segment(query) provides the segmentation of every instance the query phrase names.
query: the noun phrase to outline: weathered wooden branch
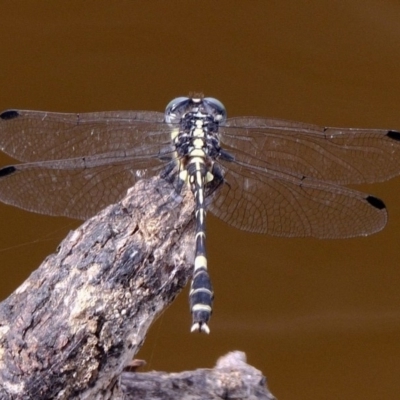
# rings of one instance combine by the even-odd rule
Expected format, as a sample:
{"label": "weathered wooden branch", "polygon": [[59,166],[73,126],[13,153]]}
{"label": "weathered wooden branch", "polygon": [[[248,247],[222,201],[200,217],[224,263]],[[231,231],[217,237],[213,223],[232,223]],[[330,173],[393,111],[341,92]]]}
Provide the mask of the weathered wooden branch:
{"label": "weathered wooden branch", "polygon": [[[36,271],[7,299],[0,306],[0,399],[105,399],[140,398],[131,393],[143,393],[143,381],[156,383],[156,376],[166,382],[166,375],[154,373],[146,375],[122,372],[139,349],[153,320],[176,296],[185,285],[192,273],[194,240],[193,199],[188,190],[179,197],[171,186],[159,177],[139,182],[120,203],[111,205],[70,234],[60,245],[57,253],[50,255]],[[200,382],[196,371],[183,378],[171,373],[171,382]],[[218,381],[217,390],[222,391],[221,380],[224,373],[233,373],[225,370],[211,376]],[[188,387],[183,385],[180,392],[181,396]],[[223,382],[233,382],[231,378],[224,378]],[[174,398],[180,398],[177,391]]]}
{"label": "weathered wooden branch", "polygon": [[148,181],[140,181],[121,202],[111,205],[70,234],[61,244],[57,253],[48,257],[20,288],[0,305],[0,397],[42,399],[67,398],[98,398],[117,389],[115,383],[124,367],[138,350],[152,321],[176,296],[190,278],[193,261],[193,227],[192,221],[193,203],[187,190],[182,198],[176,194],[171,186],[163,180],[155,178]]}
{"label": "weathered wooden branch", "polygon": [[202,369],[177,373],[150,372],[146,373],[131,373],[123,372],[121,376],[121,386],[124,392],[126,400],[161,400],[165,399],[184,400],[188,399],[195,400],[228,400],[232,399],[239,400],[271,400],[275,399],[266,386],[266,380],[261,372],[246,363],[246,358],[244,353],[238,351],[229,353],[225,356],[220,358],[214,369]]}

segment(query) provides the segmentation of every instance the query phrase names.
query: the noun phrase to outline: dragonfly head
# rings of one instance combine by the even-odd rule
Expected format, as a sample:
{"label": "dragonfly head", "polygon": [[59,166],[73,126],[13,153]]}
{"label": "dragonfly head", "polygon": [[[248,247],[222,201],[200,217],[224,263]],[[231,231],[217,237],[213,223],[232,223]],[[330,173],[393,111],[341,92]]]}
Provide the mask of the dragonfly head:
{"label": "dragonfly head", "polygon": [[226,121],[227,115],[224,105],[217,99],[210,97],[177,97],[168,104],[165,111],[165,121],[169,124],[177,124],[189,113],[199,117],[212,117],[216,123],[221,125]]}

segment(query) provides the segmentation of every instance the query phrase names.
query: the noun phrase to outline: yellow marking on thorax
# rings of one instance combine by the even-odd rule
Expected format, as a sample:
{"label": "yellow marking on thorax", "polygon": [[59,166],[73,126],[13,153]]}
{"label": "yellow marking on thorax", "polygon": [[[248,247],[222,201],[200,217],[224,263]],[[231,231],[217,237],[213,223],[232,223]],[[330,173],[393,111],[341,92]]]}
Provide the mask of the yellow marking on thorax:
{"label": "yellow marking on thorax", "polygon": [[192,153],[189,154],[190,158],[189,162],[192,164],[195,163],[199,165],[204,164],[204,157],[197,155],[192,156]]}
{"label": "yellow marking on thorax", "polygon": [[206,157],[204,150],[200,148],[196,148],[192,150],[189,155],[191,157],[197,157],[203,159]]}
{"label": "yellow marking on thorax", "polygon": [[204,134],[204,129],[203,131],[202,126],[198,126],[194,129],[193,133],[193,137],[202,137],[206,136]]}
{"label": "yellow marking on thorax", "polygon": [[193,140],[193,147],[196,149],[200,149],[204,147],[204,139],[202,138],[197,138]]}
{"label": "yellow marking on thorax", "polygon": [[184,169],[179,172],[179,178],[183,181],[187,183],[188,181],[188,173],[186,169]]}
{"label": "yellow marking on thorax", "polygon": [[202,138],[198,138],[193,140],[193,145],[194,149],[190,152],[189,156],[192,157],[196,157],[205,158],[206,156],[206,155],[203,148],[204,146],[204,141]]}
{"label": "yellow marking on thorax", "polygon": [[171,133],[171,141],[174,141],[179,134],[180,131],[179,128],[176,128],[172,130]]}

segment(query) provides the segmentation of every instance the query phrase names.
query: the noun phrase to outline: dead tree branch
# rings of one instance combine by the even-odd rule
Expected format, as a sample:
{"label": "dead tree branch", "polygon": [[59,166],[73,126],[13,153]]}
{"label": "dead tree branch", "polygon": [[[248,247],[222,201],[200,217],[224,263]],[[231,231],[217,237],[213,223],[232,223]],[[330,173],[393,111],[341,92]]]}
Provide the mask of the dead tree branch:
{"label": "dead tree branch", "polygon": [[1,304],[0,313],[0,399],[22,398],[26,399],[109,398],[124,367],[138,350],[152,321],[176,296],[185,285],[191,274],[193,262],[193,226],[192,222],[193,202],[188,191],[180,198],[171,186],[162,179],[154,178],[152,180],[139,182],[121,202],[110,206],[69,234],[59,247],[58,252],[48,257],[23,285]]}
{"label": "dead tree branch", "polygon": [[193,399],[250,398],[270,399],[261,374],[236,356],[228,362],[220,362],[214,370],[202,370],[178,374],[152,373],[143,374],[122,372],[139,349],[154,318],[169,305],[185,285],[192,273],[194,240],[193,199],[188,190],[179,197],[172,186],[160,178],[140,181],[119,203],[110,206],[69,234],[59,247],[57,253],[50,255],[36,271],[7,299],[0,304],[0,400],[13,399],[180,399],[191,393]]}
{"label": "dead tree branch", "polygon": [[150,372],[146,373],[130,373],[124,372],[121,377],[121,385],[125,395],[124,400],[162,400],[166,399],[183,400],[189,399],[194,400],[231,400],[276,400],[266,386],[266,379],[261,372],[246,363],[245,353],[234,351],[220,358],[214,369],[199,369],[195,371],[188,371],[177,373]]}

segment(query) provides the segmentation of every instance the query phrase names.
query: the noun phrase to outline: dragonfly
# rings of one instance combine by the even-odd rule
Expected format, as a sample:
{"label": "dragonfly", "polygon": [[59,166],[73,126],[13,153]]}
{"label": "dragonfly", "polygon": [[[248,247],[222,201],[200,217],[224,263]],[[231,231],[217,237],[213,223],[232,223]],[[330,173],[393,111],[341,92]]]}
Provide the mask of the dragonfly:
{"label": "dragonfly", "polygon": [[117,202],[138,180],[158,175],[173,184],[178,194],[186,186],[194,193],[196,229],[193,276],[189,295],[192,318],[191,330],[208,333],[214,295],[207,267],[205,213],[210,212],[230,225],[245,231],[288,237],[343,238],[370,235],[383,229],[387,222],[387,212],[384,202],[375,196],[349,188],[344,185],[383,181],[400,174],[400,132],[395,130],[322,127],[305,123],[261,117],[228,117],[224,105],[215,98],[196,95],[191,97],[177,97],[168,104],[164,112],[146,111],[121,111],[78,113],[8,110],[0,113],[0,149],[21,163],[0,168],[0,201],[34,212],[86,220],[108,205]]}

